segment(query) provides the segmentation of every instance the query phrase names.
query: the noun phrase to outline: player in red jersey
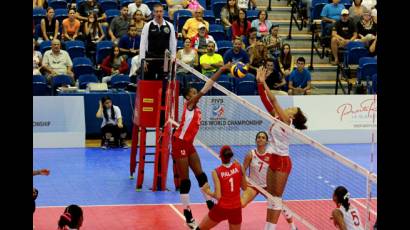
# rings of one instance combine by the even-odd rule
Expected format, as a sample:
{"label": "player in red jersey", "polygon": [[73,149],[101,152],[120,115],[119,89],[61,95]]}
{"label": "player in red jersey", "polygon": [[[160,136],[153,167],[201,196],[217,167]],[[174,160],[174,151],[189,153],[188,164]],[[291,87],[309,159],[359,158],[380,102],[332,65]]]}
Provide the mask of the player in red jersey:
{"label": "player in red jersey", "polygon": [[[270,142],[273,149],[272,155],[269,164],[266,181],[267,185],[267,190],[274,198],[268,200],[268,206],[265,230],[275,230],[282,208],[282,197],[292,166],[291,160],[289,154],[289,134],[278,123],[273,123],[269,131],[271,141]],[[270,90],[265,81],[266,79],[267,71],[265,67],[260,67],[257,71],[257,76],[258,88],[259,94],[264,105],[270,114],[289,126],[293,125],[297,129],[303,130],[307,128],[305,124],[307,120],[303,113],[299,107],[292,107],[285,109],[282,108],[276,98]]]}
{"label": "player in red jersey", "polygon": [[[208,92],[212,87],[215,81],[226,71],[230,69],[231,65],[230,62],[222,67],[210,78],[199,92],[194,88],[189,87],[183,91],[183,95],[186,100],[183,111],[180,125],[173,136],[172,143],[172,156],[176,163],[176,168],[181,180],[180,189],[180,197],[184,210],[184,214],[187,225],[191,228],[195,228],[196,224],[189,206],[189,193],[191,185],[191,182],[189,178],[189,168],[191,168],[194,173],[200,188],[202,188],[209,183],[206,175],[202,169],[200,159],[193,144],[196,135],[199,130],[201,119],[201,112],[197,104],[200,98]],[[213,207],[214,204],[209,196],[201,189],[209,209]]]}
{"label": "player in red jersey", "polygon": [[242,213],[240,193],[241,187],[244,191],[247,186],[246,178],[244,169],[237,161],[231,162],[233,155],[232,149],[226,145],[220,149],[220,157],[223,164],[212,171],[212,175],[215,187],[215,191],[211,192],[208,184],[203,190],[208,194],[218,200],[218,203],[210,210],[208,214],[201,222],[197,230],[206,230],[215,227],[220,222],[227,219],[229,223],[229,229],[232,230],[241,229]]}

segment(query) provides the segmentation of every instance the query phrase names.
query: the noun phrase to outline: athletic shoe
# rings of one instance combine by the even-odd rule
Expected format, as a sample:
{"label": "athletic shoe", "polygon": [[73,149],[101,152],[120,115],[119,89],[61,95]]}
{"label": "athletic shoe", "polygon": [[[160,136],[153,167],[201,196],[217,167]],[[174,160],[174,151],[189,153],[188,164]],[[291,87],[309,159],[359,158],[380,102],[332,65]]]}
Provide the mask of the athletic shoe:
{"label": "athletic shoe", "polygon": [[197,226],[196,222],[195,224],[195,219],[193,218],[191,210],[187,209],[184,209],[184,215],[186,220],[187,226],[191,229],[195,229]]}
{"label": "athletic shoe", "polygon": [[105,150],[108,149],[109,145],[108,141],[104,141],[104,144],[100,147]]}
{"label": "athletic shoe", "polygon": [[209,210],[211,210],[215,204],[212,200],[207,200],[206,203]]}

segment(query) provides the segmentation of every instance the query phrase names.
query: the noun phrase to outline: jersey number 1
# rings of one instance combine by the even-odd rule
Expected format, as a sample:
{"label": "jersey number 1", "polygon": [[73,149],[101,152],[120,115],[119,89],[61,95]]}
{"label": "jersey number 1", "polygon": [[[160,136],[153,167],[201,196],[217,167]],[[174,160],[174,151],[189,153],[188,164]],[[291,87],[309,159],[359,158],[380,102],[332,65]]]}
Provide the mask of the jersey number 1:
{"label": "jersey number 1", "polygon": [[231,191],[232,193],[234,189],[233,178],[232,176],[229,180],[230,184]]}

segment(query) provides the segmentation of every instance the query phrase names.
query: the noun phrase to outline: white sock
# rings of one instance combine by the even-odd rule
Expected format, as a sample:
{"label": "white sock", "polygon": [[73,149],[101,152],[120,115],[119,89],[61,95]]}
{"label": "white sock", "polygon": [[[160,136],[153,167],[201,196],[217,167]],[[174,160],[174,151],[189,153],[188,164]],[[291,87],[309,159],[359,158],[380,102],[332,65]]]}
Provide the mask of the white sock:
{"label": "white sock", "polygon": [[203,187],[201,187],[200,190],[203,196],[206,201],[209,200],[213,199],[212,198],[212,197],[205,193],[203,189]]}
{"label": "white sock", "polygon": [[264,230],[276,230],[276,224],[270,223],[271,222],[266,222]]}
{"label": "white sock", "polygon": [[290,222],[291,228],[291,230],[296,230],[296,227],[293,221],[291,224]]}
{"label": "white sock", "polygon": [[189,208],[190,200],[189,194],[180,194],[181,203],[182,203],[184,209],[188,209]]}

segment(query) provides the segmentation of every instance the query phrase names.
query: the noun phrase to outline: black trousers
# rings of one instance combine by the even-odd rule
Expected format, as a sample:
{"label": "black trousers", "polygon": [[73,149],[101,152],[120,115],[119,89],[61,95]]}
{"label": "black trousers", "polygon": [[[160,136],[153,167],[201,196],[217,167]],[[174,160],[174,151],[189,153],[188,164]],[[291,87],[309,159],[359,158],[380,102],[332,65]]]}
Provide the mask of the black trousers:
{"label": "black trousers", "polygon": [[150,61],[145,61],[147,64],[147,72],[144,72],[144,79],[142,80],[162,80],[166,78],[166,75],[163,70],[164,66],[164,60],[148,60]]}
{"label": "black trousers", "polygon": [[[120,140],[125,139],[127,132],[126,126],[124,124],[122,128],[120,128],[116,125],[110,124],[108,124],[101,128],[102,134],[102,139],[103,141],[106,140],[106,135],[107,133],[111,133],[112,137],[114,137],[115,140]],[[121,136],[124,136],[124,138],[121,138]]]}

